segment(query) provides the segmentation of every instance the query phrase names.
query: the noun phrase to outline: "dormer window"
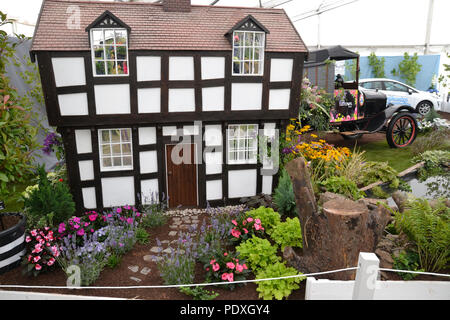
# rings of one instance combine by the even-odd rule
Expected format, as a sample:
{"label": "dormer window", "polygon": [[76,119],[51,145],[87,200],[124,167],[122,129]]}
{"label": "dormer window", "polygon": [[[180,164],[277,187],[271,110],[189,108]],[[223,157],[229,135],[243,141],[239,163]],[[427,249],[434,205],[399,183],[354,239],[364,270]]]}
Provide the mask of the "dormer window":
{"label": "dormer window", "polygon": [[89,32],[90,39],[93,71],[94,76],[126,76],[129,74],[128,53],[128,35],[130,28],[114,15],[108,11],[105,12],[85,29]]}
{"label": "dormer window", "polygon": [[226,35],[232,41],[232,75],[245,75],[262,76],[264,71],[264,54],[266,35],[269,31],[253,17],[250,15],[237,23]]}
{"label": "dormer window", "polygon": [[233,75],[263,75],[264,55],[265,32],[242,31],[235,31],[233,34]]}

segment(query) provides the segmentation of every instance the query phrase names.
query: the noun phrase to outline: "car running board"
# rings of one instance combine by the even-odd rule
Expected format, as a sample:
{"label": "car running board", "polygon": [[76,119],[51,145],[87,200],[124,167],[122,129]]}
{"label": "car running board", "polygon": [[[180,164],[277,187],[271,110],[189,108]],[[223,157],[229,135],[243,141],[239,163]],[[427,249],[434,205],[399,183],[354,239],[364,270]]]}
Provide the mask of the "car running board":
{"label": "car running board", "polygon": [[341,136],[342,135],[348,136],[358,134],[366,134],[375,133],[373,132],[362,130],[353,130],[355,131],[350,131],[340,132]]}

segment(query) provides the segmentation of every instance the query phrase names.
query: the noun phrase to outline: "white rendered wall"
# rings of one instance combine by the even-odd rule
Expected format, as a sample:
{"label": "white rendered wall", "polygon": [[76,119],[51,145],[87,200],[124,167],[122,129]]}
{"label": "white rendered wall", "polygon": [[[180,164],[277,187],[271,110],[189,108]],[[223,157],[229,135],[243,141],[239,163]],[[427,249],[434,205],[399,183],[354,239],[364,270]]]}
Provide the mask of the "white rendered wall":
{"label": "white rendered wall", "polygon": [[89,187],[87,188],[82,188],[83,206],[87,209],[93,209],[97,207],[96,201],[95,188],[96,187]]}
{"label": "white rendered wall", "polygon": [[291,92],[290,89],[270,89],[269,94],[269,110],[285,110],[289,109],[290,95]]}
{"label": "white rendered wall", "polygon": [[177,135],[177,127],[175,126],[166,126],[162,128],[162,132],[163,136],[170,136]]}
{"label": "white rendered wall", "polygon": [[149,56],[137,56],[136,59],[137,77],[137,81],[157,81],[161,80],[161,57],[157,56],[153,57]]}
{"label": "white rendered wall", "polygon": [[69,116],[88,115],[88,110],[87,93],[74,93],[70,94],[58,94],[58,100],[61,116]]}
{"label": "white rendered wall", "polygon": [[141,193],[142,203],[145,204],[151,204],[153,198],[153,203],[157,203],[159,202],[158,195],[159,194],[158,179],[151,179],[147,180],[142,180],[141,183]]}
{"label": "white rendered wall", "polygon": [[250,169],[248,170],[232,170],[228,171],[228,194],[229,198],[235,198],[252,196],[256,195],[257,169]]}
{"label": "white rendered wall", "polygon": [[273,176],[263,176],[262,179],[262,193],[270,195],[272,192],[272,186]]}
{"label": "white rendered wall", "polygon": [[93,180],[94,178],[94,171],[93,160],[84,160],[78,162],[79,168],[80,180],[82,181]]}
{"label": "white rendered wall", "polygon": [[223,57],[202,57],[201,60],[201,68],[202,78],[203,80],[208,79],[215,79],[224,78],[225,70],[225,58]]}
{"label": "white rendered wall", "polygon": [[137,90],[138,100],[138,113],[159,113],[161,109],[160,101],[161,93],[161,88],[142,88]]}
{"label": "white rendered wall", "polygon": [[222,126],[220,125],[205,125],[205,130],[204,134],[205,146],[221,146],[222,144]]}
{"label": "white rendered wall", "polygon": [[205,168],[206,174],[217,174],[222,172],[222,165],[223,161],[222,152],[218,151],[214,151],[216,152],[205,152]]}
{"label": "white rendered wall", "polygon": [[146,152],[141,152],[139,153],[140,163],[140,174],[157,172],[158,171],[157,160],[157,152],[155,151],[144,151]]}
{"label": "white rendered wall", "polygon": [[188,135],[198,135],[199,133],[199,127],[196,125],[186,125],[184,126],[183,127],[183,135],[187,136]]}
{"label": "white rendered wall", "polygon": [[91,131],[88,129],[83,129],[79,130],[75,130],[75,136],[77,153],[80,154],[87,153],[91,153],[92,151]]}
{"label": "white rendered wall", "polygon": [[111,178],[101,178],[103,201],[103,207],[111,207],[127,205],[135,205],[134,186],[134,177],[115,177]]}
{"label": "white rendered wall", "polygon": [[96,109],[97,114],[130,114],[130,91],[129,84],[113,84],[111,85],[94,85]]}
{"label": "white rendered wall", "polygon": [[218,200],[222,199],[222,180],[213,180],[209,181],[206,181],[206,200]]}
{"label": "white rendered wall", "polygon": [[202,110],[205,111],[223,111],[224,109],[224,88],[223,86],[221,87],[212,87],[202,88]]}
{"label": "white rendered wall", "polygon": [[293,61],[293,59],[280,59],[272,58],[271,61],[270,82],[285,81],[291,81],[292,79]]}
{"label": "white rendered wall", "polygon": [[195,111],[195,90],[190,88],[186,89],[185,88],[181,89],[169,89],[169,100],[168,105],[169,103],[168,110],[170,112],[191,112]]}
{"label": "white rendered wall", "polygon": [[143,145],[156,144],[156,128],[154,127],[139,127],[138,131],[139,139],[139,145]]}
{"label": "white rendered wall", "polygon": [[85,71],[84,58],[80,57],[66,58],[62,57],[60,58],[52,58],[52,63],[56,86],[59,87],[85,85],[86,83]]}
{"label": "white rendered wall", "polygon": [[232,83],[232,99],[231,110],[261,110],[262,94],[262,83]]}
{"label": "white rendered wall", "polygon": [[169,81],[176,80],[194,80],[194,61],[193,57],[169,57]]}

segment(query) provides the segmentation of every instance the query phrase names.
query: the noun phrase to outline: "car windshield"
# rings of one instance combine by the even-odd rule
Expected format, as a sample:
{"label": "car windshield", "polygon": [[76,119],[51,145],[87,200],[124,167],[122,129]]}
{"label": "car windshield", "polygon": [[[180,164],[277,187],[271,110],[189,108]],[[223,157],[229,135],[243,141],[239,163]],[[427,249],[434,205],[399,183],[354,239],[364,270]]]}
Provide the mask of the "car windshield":
{"label": "car windshield", "polygon": [[349,60],[344,60],[336,61],[335,66],[335,79],[340,74],[343,78],[345,82],[352,82],[356,81],[356,77],[357,61],[356,59],[347,59]]}

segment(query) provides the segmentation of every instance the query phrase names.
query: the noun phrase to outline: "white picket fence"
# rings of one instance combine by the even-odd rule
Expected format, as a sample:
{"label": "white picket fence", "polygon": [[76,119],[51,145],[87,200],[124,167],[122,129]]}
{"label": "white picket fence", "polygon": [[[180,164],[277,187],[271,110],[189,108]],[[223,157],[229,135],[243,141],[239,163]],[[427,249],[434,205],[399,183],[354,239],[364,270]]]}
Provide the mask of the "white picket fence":
{"label": "white picket fence", "polygon": [[349,281],[345,281],[321,279],[316,279],[313,277],[307,277],[305,299],[308,300],[450,300],[450,281],[379,281],[379,258],[373,253],[365,253],[361,252],[359,257],[357,273],[355,280]]}

